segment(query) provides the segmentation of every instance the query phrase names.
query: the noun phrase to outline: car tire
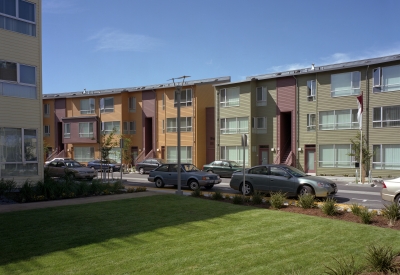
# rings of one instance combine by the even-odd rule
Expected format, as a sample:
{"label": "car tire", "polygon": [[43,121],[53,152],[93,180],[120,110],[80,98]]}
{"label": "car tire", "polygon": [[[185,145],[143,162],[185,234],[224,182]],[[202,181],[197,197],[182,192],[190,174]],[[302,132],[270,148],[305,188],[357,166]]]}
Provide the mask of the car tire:
{"label": "car tire", "polygon": [[206,190],[209,190],[213,188],[214,186],[214,184],[210,185],[204,186]]}
{"label": "car tire", "polygon": [[394,203],[400,207],[400,194],[396,196],[394,200]]}
{"label": "car tire", "polygon": [[200,187],[199,183],[195,180],[191,180],[188,184],[188,186],[189,186],[191,190],[196,191],[194,190],[200,189]]}
{"label": "car tire", "polygon": [[140,168],[139,169],[139,174],[144,174],[144,168],[142,167]]}
{"label": "car tire", "polygon": [[[253,188],[251,184],[252,183],[246,182],[245,183],[245,196],[249,196],[249,195],[253,194]],[[239,190],[243,195],[243,184],[241,184],[239,188]]]}
{"label": "car tire", "polygon": [[162,179],[160,178],[156,178],[155,181],[155,186],[158,188],[160,188],[164,187],[164,183]]}
{"label": "car tire", "polygon": [[313,189],[309,186],[303,186],[299,189],[298,194],[298,196],[309,194],[314,195],[314,193]]}

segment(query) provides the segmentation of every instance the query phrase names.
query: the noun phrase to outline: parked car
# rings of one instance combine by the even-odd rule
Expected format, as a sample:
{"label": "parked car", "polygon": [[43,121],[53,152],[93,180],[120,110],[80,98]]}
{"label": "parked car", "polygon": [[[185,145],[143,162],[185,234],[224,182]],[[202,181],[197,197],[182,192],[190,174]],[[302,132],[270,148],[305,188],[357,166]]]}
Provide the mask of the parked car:
{"label": "parked car", "polygon": [[87,167],[92,168],[99,171],[102,170],[104,170],[110,172],[111,170],[111,168],[113,172],[120,171],[121,167],[121,164],[116,162],[116,161],[112,160],[106,161],[108,160],[93,160],[89,162],[88,161]]}
{"label": "parked car", "polygon": [[242,170],[243,166],[239,165],[237,162],[228,160],[217,160],[215,161],[214,161],[209,164],[203,165],[203,166],[202,170],[208,172],[217,174],[221,177],[231,177],[234,171]]}
{"label": "parked car", "polygon": [[[255,190],[262,192],[278,192],[280,191],[287,194],[287,196],[295,196],[307,194],[312,194],[318,197],[327,197],[332,196],[337,193],[337,186],[335,182],[321,177],[311,176],[296,168],[286,165],[272,165],[262,165],[253,167],[245,170],[245,194],[248,195],[252,194]],[[243,171],[233,173],[230,183],[230,187],[234,189],[242,192],[243,180]]]}
{"label": "parked car", "polygon": [[46,165],[45,166],[45,171],[52,177],[61,177],[65,175],[68,173],[72,178],[81,179],[88,179],[92,180],[95,177],[97,177],[97,172],[93,169],[82,166],[80,163],[73,160],[55,160]]}
{"label": "parked car", "polygon": [[382,184],[383,184],[383,186],[381,190],[381,198],[386,201],[393,202],[400,206],[400,177],[390,180],[384,180]]}
{"label": "parked car", "polygon": [[[192,164],[186,163],[181,165],[181,186],[187,186],[193,190],[199,189],[203,185],[206,189],[211,189],[215,184],[219,184],[221,181],[220,177],[216,174],[210,173],[205,172],[200,170]],[[148,181],[153,182],[157,188],[161,188],[165,185],[178,185],[177,176],[178,172],[178,164],[175,163],[171,164],[166,163],[153,170],[149,174]]]}
{"label": "parked car", "polygon": [[165,163],[162,159],[154,158],[148,158],[150,159],[146,159],[141,162],[140,162],[135,165],[136,171],[137,171],[141,174],[147,173],[161,165]]}
{"label": "parked car", "polygon": [[48,161],[45,162],[45,166],[46,165],[54,161],[59,161],[70,160],[74,160],[70,158],[53,158],[52,160]]}

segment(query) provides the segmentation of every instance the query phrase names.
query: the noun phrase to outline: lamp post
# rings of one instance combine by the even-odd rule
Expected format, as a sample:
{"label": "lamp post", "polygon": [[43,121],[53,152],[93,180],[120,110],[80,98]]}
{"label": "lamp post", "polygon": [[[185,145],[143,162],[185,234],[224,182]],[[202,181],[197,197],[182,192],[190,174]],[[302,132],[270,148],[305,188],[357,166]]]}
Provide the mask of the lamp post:
{"label": "lamp post", "polygon": [[[178,189],[176,192],[177,195],[183,195],[183,193],[181,189],[181,142],[180,137],[181,133],[180,124],[180,120],[181,90],[184,83],[185,78],[191,77],[189,76],[185,76],[184,74],[184,76],[168,79],[173,81],[174,87],[176,88],[175,93],[175,97],[177,101],[177,167],[177,173]],[[181,84],[174,82],[178,79],[182,79],[182,80]]]}

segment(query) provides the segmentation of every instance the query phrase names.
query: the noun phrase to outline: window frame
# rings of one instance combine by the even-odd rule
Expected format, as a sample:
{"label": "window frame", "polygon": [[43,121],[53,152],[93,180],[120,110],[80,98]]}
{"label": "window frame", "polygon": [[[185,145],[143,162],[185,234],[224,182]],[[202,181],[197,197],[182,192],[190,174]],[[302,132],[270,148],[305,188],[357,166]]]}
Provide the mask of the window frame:
{"label": "window frame", "polygon": [[[81,99],[80,102],[80,113],[81,115],[86,114],[95,114],[96,105],[95,102],[95,98],[88,98],[84,99]],[[84,110],[82,106],[82,103],[86,101],[88,101],[88,105],[89,109],[88,110]],[[93,105],[93,109],[92,107]]]}
{"label": "window frame", "polygon": [[[38,95],[37,94],[37,67],[26,64],[9,61],[0,58],[0,67],[3,67],[2,63],[13,65],[15,66],[15,72],[10,72],[13,74],[12,78],[5,78],[4,75],[9,75],[5,69],[2,74],[0,69],[0,95],[13,97],[33,99],[37,99]],[[29,77],[27,78],[33,79],[34,83],[28,82],[24,82],[20,79],[24,78],[21,71],[21,66],[32,68],[34,72],[34,76]],[[15,93],[17,89],[19,93]]]}
{"label": "window frame", "polygon": [[49,131],[51,131],[50,126],[51,125],[43,125],[44,127],[44,136],[50,136],[51,132]]}
{"label": "window frame", "polygon": [[[373,128],[383,128],[400,127],[400,105],[395,105],[393,106],[388,106],[374,107],[373,110],[373,117],[372,115],[373,121]],[[384,119],[384,116],[388,117],[388,114],[389,110],[385,110],[385,108],[395,108],[397,107],[398,118],[394,119]],[[379,115],[380,119],[378,120],[374,119],[376,118],[376,113],[375,113],[379,108]],[[389,125],[392,124],[394,125]]]}
{"label": "window frame", "polygon": [[[400,150],[400,144],[374,144],[373,147],[373,151],[374,153],[372,161],[372,169],[379,170],[400,170],[400,156],[398,162],[392,162],[392,163],[385,161],[389,156],[386,156],[386,149],[390,146],[392,146],[392,150],[394,146],[399,147],[395,149]],[[397,156],[400,154],[397,153],[393,154],[393,151],[392,154],[392,159],[394,154]],[[391,167],[386,163],[390,163],[392,165]],[[398,166],[394,169],[393,166]],[[388,166],[391,168],[386,168]]]}
{"label": "window frame", "polygon": [[[193,129],[192,122],[192,117],[181,117],[181,124],[180,126],[181,132],[192,132],[192,127]],[[170,133],[177,132],[177,118],[167,118],[167,122],[166,129],[167,133]],[[169,126],[169,122],[173,122],[171,121],[175,121],[175,126]],[[190,124],[190,126],[187,125]],[[188,123],[189,122],[191,123]]]}
{"label": "window frame", "polygon": [[[307,132],[315,132],[316,130],[316,114],[314,113],[310,113],[308,114],[307,115]],[[311,116],[314,116],[314,124],[311,123]]]}
{"label": "window frame", "polygon": [[43,103],[43,111],[44,117],[49,117],[50,115],[50,104],[45,103],[44,105]]}
{"label": "window frame", "polygon": [[[359,71],[354,71],[350,72],[340,73],[335,74],[331,74],[331,96],[332,98],[337,97],[350,96],[354,95],[358,95],[360,94],[361,82],[361,72]],[[347,74],[350,74],[350,90],[349,88],[350,93],[336,95],[335,93],[337,93],[345,89],[337,90],[333,90],[334,77],[337,77],[342,76]],[[354,83],[353,83],[356,78],[357,78],[358,81],[358,86],[356,87]],[[357,73],[357,77],[356,76]]]}
{"label": "window frame", "polygon": [[[323,168],[354,168],[355,166],[355,158],[347,154],[345,155],[349,157],[349,160],[343,161],[338,160],[339,155],[337,150],[341,150],[345,149],[347,150],[348,149],[343,147],[345,146],[349,146],[348,152],[350,153],[353,152],[353,148],[352,144],[320,144],[318,147],[318,157],[319,155],[318,163],[318,167]],[[326,165],[320,164],[324,162],[329,162],[329,160],[321,160],[321,157],[323,157],[322,148],[320,147],[325,147],[329,150],[328,146],[332,146],[333,154],[333,160],[331,165]],[[348,163],[348,165],[338,164],[340,163]]]}
{"label": "window frame", "polygon": [[123,134],[136,134],[136,121],[126,121],[124,122],[123,123]]}
{"label": "window frame", "polygon": [[[240,106],[240,87],[232,87],[228,88],[224,88],[219,90],[219,95],[220,93],[219,99],[219,103],[221,108],[232,107],[236,107]],[[237,93],[237,100],[229,100],[228,93]],[[236,97],[231,97],[234,98]]]}
{"label": "window frame", "polygon": [[[267,87],[263,86],[259,87],[256,87],[256,106],[267,106]],[[259,101],[259,96],[261,92],[261,98]]]}
{"label": "window frame", "polygon": [[316,101],[316,80],[308,80],[307,83],[307,100],[310,101]]}
{"label": "window frame", "polygon": [[[181,163],[193,163],[193,146],[181,146]],[[171,150],[174,149],[177,157],[177,146],[167,146],[166,151],[166,160],[168,163],[172,163],[177,162],[177,158],[171,157]],[[186,154],[186,158],[185,156]]]}
{"label": "window frame", "polygon": [[136,97],[129,97],[128,104],[128,108],[130,113],[131,112],[135,113],[136,111]]}
{"label": "window frame", "polygon": [[[74,146],[74,159],[79,162],[88,162],[94,159],[94,147],[90,146]],[[89,157],[83,157],[84,154],[87,154],[87,152],[83,152],[83,149],[89,149]]]}
{"label": "window frame", "polygon": [[[112,133],[114,130],[115,128],[115,134],[119,134],[120,132],[120,121],[103,121],[101,124],[101,132],[106,135]],[[107,126],[110,122],[112,126],[112,130],[105,130],[106,122],[107,123]],[[117,127],[113,125],[118,125],[118,127]]]}
{"label": "window frame", "polygon": [[[0,20],[4,21],[1,28],[11,31],[31,36],[36,37],[36,28],[37,22],[36,14],[37,8],[36,3],[31,2],[23,0],[15,0],[15,14],[11,14],[4,12],[0,12]],[[33,7],[33,11],[31,14],[33,18],[33,21],[22,17],[21,6],[22,8],[21,2],[25,3]],[[20,24],[24,24],[24,27],[22,29]],[[9,21],[8,23],[5,21]]]}
{"label": "window frame", "polygon": [[[180,102],[180,106],[183,107],[188,107],[192,106],[193,96],[193,94],[192,89],[182,89],[180,92],[181,97]],[[176,109],[177,105],[177,95],[176,97],[177,92],[175,90],[174,95],[174,106]],[[190,92],[190,99],[188,96]],[[184,96],[184,100],[183,98]]]}
{"label": "window frame", "polygon": [[66,138],[70,138],[71,136],[71,129],[70,125],[71,127],[70,123],[64,123],[64,130],[63,137]]}
{"label": "window frame", "polygon": [[[94,123],[92,122],[79,122],[78,124],[79,134],[79,138],[94,138]],[[87,132],[81,132],[81,125],[85,125],[83,124],[87,124],[87,128],[85,126],[85,131],[86,129],[89,131]]]}
{"label": "window frame", "polygon": [[[223,134],[236,134],[249,133],[249,127],[248,122],[249,118],[247,117],[235,117],[233,118],[221,118],[220,121],[220,133]],[[242,120],[247,121],[247,128],[246,130],[242,130],[245,128],[241,128],[240,125],[240,120],[238,119],[244,119]],[[235,120],[236,127],[234,128],[230,128],[226,126],[229,126],[229,122],[233,122],[230,120]]]}
{"label": "window frame", "polygon": [[[228,159],[232,161],[236,161],[239,165],[243,165],[243,154],[242,149],[243,151],[243,146],[238,146],[232,145],[234,146],[226,145],[225,145],[220,147],[220,159]],[[245,166],[248,166],[249,164],[249,147],[245,147]],[[237,156],[236,159],[228,154],[227,148],[228,149],[230,149],[237,152],[234,154]]]}
{"label": "window frame", "polygon": [[[114,97],[105,97],[100,99],[100,113],[110,113],[114,112]],[[107,100],[110,101],[112,101],[112,107],[109,106],[111,106],[110,102],[108,104],[108,108],[106,102]]]}
{"label": "window frame", "polygon": [[[394,65],[390,66],[380,67],[373,69],[373,91],[374,93],[387,92],[393,92],[400,91],[400,65]],[[384,71],[392,68],[397,69],[399,74],[397,78],[399,79],[399,82],[393,85],[394,84],[388,84],[386,85],[383,83],[388,82],[384,80],[385,75]],[[391,86],[397,87],[397,89],[390,89],[390,85]]]}
{"label": "window frame", "polygon": [[[320,111],[318,114],[318,130],[324,131],[329,130],[350,130],[359,129],[359,123],[357,119],[357,115],[358,109],[343,109],[345,110],[340,110]],[[350,125],[350,127],[346,128],[339,128],[338,126],[342,125],[344,123],[340,123],[336,120],[339,114],[337,113],[342,111],[349,111],[351,121],[349,122],[345,122],[345,123]],[[330,123],[323,123],[323,120],[321,116],[324,113],[332,113],[334,122]],[[332,127],[327,128],[323,128],[324,125],[332,125]]]}

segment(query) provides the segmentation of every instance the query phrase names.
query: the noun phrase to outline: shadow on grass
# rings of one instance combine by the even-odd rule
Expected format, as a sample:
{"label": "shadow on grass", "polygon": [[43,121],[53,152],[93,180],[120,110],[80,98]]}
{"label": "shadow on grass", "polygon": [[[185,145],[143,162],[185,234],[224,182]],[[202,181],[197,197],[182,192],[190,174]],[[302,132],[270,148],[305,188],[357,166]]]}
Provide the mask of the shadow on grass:
{"label": "shadow on grass", "polygon": [[[100,243],[113,238],[119,238],[156,230],[160,228],[172,226],[176,227],[180,234],[184,234],[184,230],[196,230],[195,225],[187,223],[220,217],[230,214],[249,210],[249,208],[237,205],[227,204],[216,201],[203,200],[190,197],[171,195],[157,195],[154,196],[97,203],[58,207],[0,214],[0,266],[21,261],[51,253],[91,244]],[[140,243],[144,240],[135,239]]]}

